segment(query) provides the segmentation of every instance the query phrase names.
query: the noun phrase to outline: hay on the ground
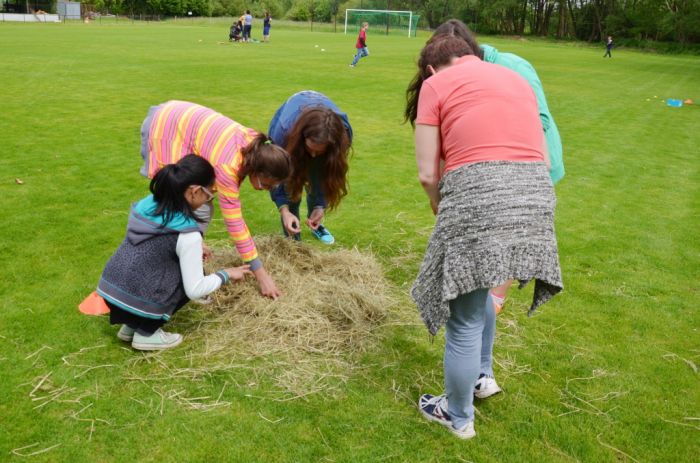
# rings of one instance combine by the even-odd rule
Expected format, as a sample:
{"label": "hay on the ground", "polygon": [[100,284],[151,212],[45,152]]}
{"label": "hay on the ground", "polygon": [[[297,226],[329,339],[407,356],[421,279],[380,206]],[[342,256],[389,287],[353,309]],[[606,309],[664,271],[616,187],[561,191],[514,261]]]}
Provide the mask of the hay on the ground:
{"label": "hay on the ground", "polygon": [[[327,251],[279,237],[263,237],[256,240],[260,256],[283,295],[276,301],[260,296],[256,279],[226,285],[213,295],[211,304],[198,306],[194,310],[205,312],[191,317],[198,319],[187,334],[189,364],[201,374],[230,369],[254,359],[256,375],[271,375],[278,388],[297,396],[320,391],[344,381],[356,355],[368,346],[372,332],[385,318],[392,304],[389,285],[385,279],[380,265],[373,256],[355,249],[349,250],[337,248]],[[211,270],[240,265],[241,261],[234,248],[214,248],[214,257],[207,267]]]}

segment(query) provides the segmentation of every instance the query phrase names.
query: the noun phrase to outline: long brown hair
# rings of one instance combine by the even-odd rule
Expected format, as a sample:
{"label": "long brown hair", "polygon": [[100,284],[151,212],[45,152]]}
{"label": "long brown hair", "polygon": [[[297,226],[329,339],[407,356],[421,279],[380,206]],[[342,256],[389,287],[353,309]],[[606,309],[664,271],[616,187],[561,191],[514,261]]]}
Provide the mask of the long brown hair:
{"label": "long brown hair", "polygon": [[247,146],[242,149],[243,158],[243,162],[238,174],[240,183],[247,175],[252,175],[259,176],[271,179],[281,183],[287,180],[291,174],[292,168],[290,157],[286,151],[281,147],[276,145],[263,133],[259,133]]}
{"label": "long brown hair", "polygon": [[[463,22],[456,19],[450,19],[436,28],[432,37],[426,43],[426,47],[439,37],[451,36],[460,39],[469,47],[470,51],[468,54],[476,56],[483,60],[483,52],[472,32]],[[430,62],[422,64],[419,59],[418,67],[418,71],[411,81],[406,91],[406,98],[407,102],[404,114],[404,122],[410,122],[412,126],[415,126],[415,120],[417,117],[418,99],[423,82],[430,76],[426,68],[428,64],[436,65]]]}
{"label": "long brown hair", "polygon": [[292,174],[287,185],[287,191],[292,201],[298,201],[305,186],[310,185],[309,171],[313,157],[307,152],[306,140],[326,147],[325,153],[319,156],[316,161],[321,163],[321,188],[329,209],[334,210],[348,191],[347,181],[348,163],[348,154],[351,144],[351,140],[340,116],[330,109],[323,107],[314,107],[303,110],[288,135],[286,148],[290,155],[292,166]]}

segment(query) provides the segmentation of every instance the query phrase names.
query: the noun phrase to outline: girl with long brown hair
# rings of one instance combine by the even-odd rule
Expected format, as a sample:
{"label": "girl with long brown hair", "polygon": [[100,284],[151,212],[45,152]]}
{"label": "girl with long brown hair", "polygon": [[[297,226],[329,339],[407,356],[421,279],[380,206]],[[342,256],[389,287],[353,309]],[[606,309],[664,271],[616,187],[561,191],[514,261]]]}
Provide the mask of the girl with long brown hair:
{"label": "girl with long brown hair", "polygon": [[285,148],[291,157],[292,173],[288,181],[271,192],[271,196],[280,212],[284,234],[300,241],[300,204],[303,191],[307,192],[307,224],[316,238],[327,244],[334,243],[334,237],[322,224],[326,209],[334,210],[348,191],[347,179],[348,165],[348,156],[352,141],[352,130],[347,115],[338,108],[327,96],[315,91],[303,91],[293,95],[276,111],[268,130],[270,138],[277,144]]}

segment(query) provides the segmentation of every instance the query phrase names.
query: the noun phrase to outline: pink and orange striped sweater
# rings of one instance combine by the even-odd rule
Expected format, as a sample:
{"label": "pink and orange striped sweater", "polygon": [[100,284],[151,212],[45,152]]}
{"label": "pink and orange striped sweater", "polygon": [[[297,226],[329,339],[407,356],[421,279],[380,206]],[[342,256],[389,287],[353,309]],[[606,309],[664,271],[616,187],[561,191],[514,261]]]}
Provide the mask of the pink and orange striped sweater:
{"label": "pink and orange striped sweater", "polygon": [[242,151],[258,133],[254,130],[246,127],[208,108],[192,103],[181,101],[169,101],[157,107],[150,126],[148,144],[148,177],[152,178],[159,169],[168,164],[174,163],[186,155],[193,153],[207,159],[216,170],[216,184],[219,194],[219,203],[226,227],[244,261],[251,264],[251,270],[261,266],[254,242],[242,215],[239,193],[240,180],[239,172],[243,162]]}

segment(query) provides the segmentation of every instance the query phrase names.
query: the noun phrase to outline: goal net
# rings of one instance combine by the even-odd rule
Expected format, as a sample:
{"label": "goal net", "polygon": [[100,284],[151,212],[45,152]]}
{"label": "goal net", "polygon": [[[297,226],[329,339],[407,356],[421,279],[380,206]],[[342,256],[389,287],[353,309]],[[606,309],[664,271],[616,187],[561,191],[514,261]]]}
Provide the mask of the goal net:
{"label": "goal net", "polygon": [[368,22],[371,31],[383,33],[387,35],[392,34],[399,34],[414,38],[416,34],[417,25],[420,15],[415,14],[411,11],[377,10],[353,9],[345,9],[345,35],[349,32],[358,32],[363,22]]}

